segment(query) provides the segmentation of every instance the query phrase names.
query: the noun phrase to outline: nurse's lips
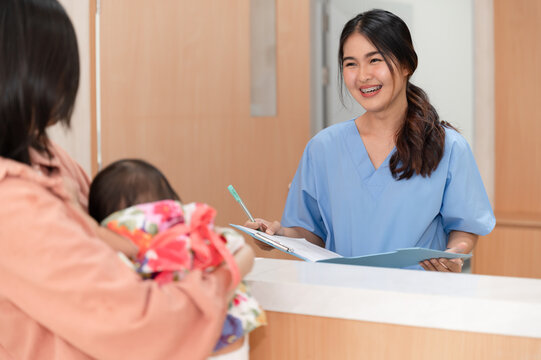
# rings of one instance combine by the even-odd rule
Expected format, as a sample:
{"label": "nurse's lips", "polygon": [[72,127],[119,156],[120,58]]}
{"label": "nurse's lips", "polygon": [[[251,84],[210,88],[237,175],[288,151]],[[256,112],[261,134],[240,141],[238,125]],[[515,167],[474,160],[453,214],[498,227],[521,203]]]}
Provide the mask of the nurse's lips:
{"label": "nurse's lips", "polygon": [[374,96],[378,93],[379,93],[382,87],[382,85],[369,85],[365,86],[361,86],[359,90],[360,90],[362,96],[365,97],[370,97]]}

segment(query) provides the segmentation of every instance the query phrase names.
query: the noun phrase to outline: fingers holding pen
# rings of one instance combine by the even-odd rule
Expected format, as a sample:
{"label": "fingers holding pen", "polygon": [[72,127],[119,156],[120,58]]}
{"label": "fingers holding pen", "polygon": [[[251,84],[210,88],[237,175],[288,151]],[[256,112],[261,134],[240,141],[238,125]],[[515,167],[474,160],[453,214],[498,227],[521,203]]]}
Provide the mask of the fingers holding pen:
{"label": "fingers holding pen", "polygon": [[[281,235],[282,229],[280,222],[276,221],[270,222],[266,220],[260,218],[256,218],[255,221],[248,221],[243,225],[251,229],[262,231],[270,235]],[[275,248],[265,243],[260,241],[256,241],[255,244],[263,250],[271,250]]]}
{"label": "fingers holding pen", "polygon": [[[265,231],[267,230],[267,225],[265,220],[261,219],[253,219],[256,221],[251,221],[249,220],[245,222],[244,226],[248,228],[256,230]],[[254,241],[255,245],[262,250],[269,251],[273,250],[274,248],[272,246],[260,241]]]}
{"label": "fingers holding pen", "polygon": [[274,235],[283,235],[283,229],[280,222],[278,221],[274,221],[271,223],[266,223],[266,229],[264,230],[267,234]]}
{"label": "fingers holding pen", "polygon": [[279,221],[275,221],[271,222],[260,218],[256,218],[255,221],[247,221],[244,226],[252,229],[262,231],[270,235],[283,235],[283,229]]}
{"label": "fingers holding pen", "polygon": [[249,220],[244,223],[244,226],[251,229],[263,231],[266,231],[268,227],[268,222],[262,219],[258,219],[255,219],[255,221],[251,221]]}

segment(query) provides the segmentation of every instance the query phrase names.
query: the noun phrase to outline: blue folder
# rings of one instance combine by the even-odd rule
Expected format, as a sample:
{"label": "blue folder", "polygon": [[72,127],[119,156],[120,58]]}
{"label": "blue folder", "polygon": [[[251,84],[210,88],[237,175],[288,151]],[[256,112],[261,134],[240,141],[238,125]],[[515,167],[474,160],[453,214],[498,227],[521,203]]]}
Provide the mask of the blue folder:
{"label": "blue folder", "polygon": [[396,268],[402,268],[415,265],[424,260],[435,258],[459,258],[466,259],[472,256],[469,254],[461,254],[423,248],[414,247],[412,248],[397,249],[396,251],[369,255],[354,257],[339,257],[316,261],[318,262],[357,265]]}
{"label": "blue folder", "polygon": [[353,257],[343,257],[338,254],[311,243],[304,239],[282,237],[284,236],[269,235],[262,232],[237,225],[231,224],[231,225],[258,240],[274,247],[281,251],[307,261],[314,262],[354,265],[383,267],[396,268],[403,268],[416,265],[421,261],[434,258],[459,258],[466,259],[472,256],[469,254],[465,254],[453,253],[437,250],[415,247],[411,248],[397,249],[396,251]]}

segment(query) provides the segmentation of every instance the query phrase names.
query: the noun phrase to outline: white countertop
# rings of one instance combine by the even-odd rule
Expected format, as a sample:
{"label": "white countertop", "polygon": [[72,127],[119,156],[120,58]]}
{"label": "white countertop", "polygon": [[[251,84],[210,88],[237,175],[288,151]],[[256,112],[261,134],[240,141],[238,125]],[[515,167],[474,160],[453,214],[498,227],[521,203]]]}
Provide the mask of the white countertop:
{"label": "white countertop", "polygon": [[253,293],[264,309],[271,311],[375,322],[452,330],[541,338],[541,279],[533,279],[430,272],[420,271],[306,262],[302,261],[256,258],[254,270],[245,278],[251,287]]}

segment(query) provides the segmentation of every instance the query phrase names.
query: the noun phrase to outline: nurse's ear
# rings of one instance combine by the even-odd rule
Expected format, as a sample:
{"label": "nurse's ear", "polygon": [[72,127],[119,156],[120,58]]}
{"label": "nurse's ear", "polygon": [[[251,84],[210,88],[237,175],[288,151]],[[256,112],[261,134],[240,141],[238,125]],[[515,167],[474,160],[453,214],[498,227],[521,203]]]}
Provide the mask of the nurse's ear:
{"label": "nurse's ear", "polygon": [[400,74],[407,79],[409,79],[410,76],[411,78],[412,72],[409,68],[408,68],[404,66],[400,66]]}

